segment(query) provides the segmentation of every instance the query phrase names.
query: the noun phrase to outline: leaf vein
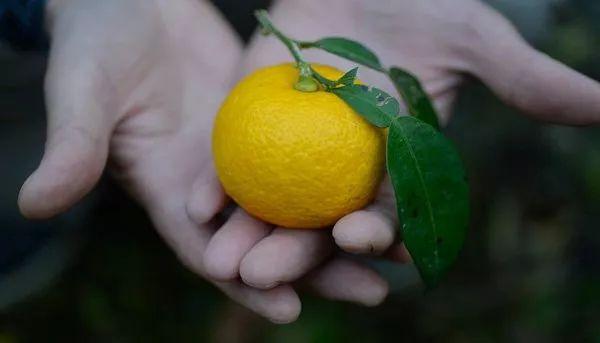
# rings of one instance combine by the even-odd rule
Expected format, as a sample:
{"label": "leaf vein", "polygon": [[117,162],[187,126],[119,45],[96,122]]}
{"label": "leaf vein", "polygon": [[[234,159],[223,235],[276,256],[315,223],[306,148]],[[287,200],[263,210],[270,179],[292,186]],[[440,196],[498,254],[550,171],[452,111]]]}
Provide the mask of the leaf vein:
{"label": "leaf vein", "polygon": [[[419,178],[419,181],[424,190],[427,206],[429,214],[429,218],[433,229],[434,237],[434,242],[437,235],[437,230],[436,221],[434,220],[433,211],[428,190],[425,184],[425,181],[423,177],[422,172],[415,154],[412,147],[408,141],[408,137],[405,132],[401,125],[396,125],[402,134],[402,139],[405,143],[408,151],[411,156]],[[437,246],[434,250],[434,259],[436,266],[436,270],[439,270],[439,255]]]}

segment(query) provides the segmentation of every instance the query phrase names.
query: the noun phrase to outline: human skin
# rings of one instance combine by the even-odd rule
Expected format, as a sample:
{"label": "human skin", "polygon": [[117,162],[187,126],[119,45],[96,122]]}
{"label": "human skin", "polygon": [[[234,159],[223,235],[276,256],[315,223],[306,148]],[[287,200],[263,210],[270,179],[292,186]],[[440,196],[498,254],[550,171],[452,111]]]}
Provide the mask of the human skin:
{"label": "human skin", "polygon": [[[444,124],[450,119],[453,101],[463,80],[468,76],[479,78],[509,105],[538,120],[567,125],[598,125],[600,121],[600,87],[598,83],[572,70],[529,46],[506,19],[483,3],[472,0],[382,1],[352,0],[306,1],[280,0],[270,10],[272,20],[289,36],[302,40],[312,40],[327,36],[344,36],[364,43],[376,52],[384,64],[400,66],[416,74],[433,100]],[[272,254],[286,239],[286,244],[305,254],[296,258],[305,262],[294,269],[294,278],[303,275],[329,257],[328,253],[316,254],[309,248],[327,243],[328,231],[302,231],[290,232],[282,228],[275,228],[267,239],[262,233],[253,235],[247,233],[244,221],[239,221],[225,232],[218,232],[208,246],[205,256],[205,264],[210,275],[222,278],[233,278],[239,275],[248,284],[267,289],[282,279],[289,280],[290,266],[273,264]],[[381,254],[403,261],[407,260],[406,251],[401,244],[395,244],[395,229],[397,222],[393,193],[389,182],[385,180],[374,203],[339,220],[333,228],[333,236],[338,247],[350,253]],[[256,34],[246,50],[239,75],[244,75],[260,67],[290,60],[289,52],[277,39]],[[347,70],[355,65],[321,51],[305,51],[306,60],[328,64]],[[385,76],[364,67],[359,72],[359,79],[395,94],[393,86]],[[248,240],[244,246],[253,248],[235,253],[245,257],[239,262],[220,255],[229,240]],[[217,239],[222,233],[227,239]],[[295,240],[290,242],[292,234]]]}
{"label": "human skin", "polygon": [[[48,15],[52,46],[46,80],[48,131],[45,154],[37,170],[25,181],[18,200],[23,214],[31,218],[47,218],[66,210],[92,189],[107,165],[111,174],[143,205],[162,237],[187,267],[216,285],[235,300],[275,322],[291,322],[298,316],[302,305],[292,284],[301,279],[317,293],[327,298],[376,305],[387,295],[387,283],[371,269],[336,254],[334,243],[348,252],[386,254],[398,260],[406,260],[405,249],[393,244],[396,219],[390,187],[384,182],[378,199],[371,206],[342,218],[334,227],[332,240],[327,231],[296,231],[274,228],[237,209],[220,229],[212,219],[223,207],[227,199],[215,176],[210,153],[210,129],[220,101],[239,76],[259,66],[291,60],[281,44],[271,37],[255,37],[244,54],[238,38],[208,3],[194,0],[49,0]],[[379,54],[383,62],[407,68],[419,76],[446,120],[463,74],[479,77],[507,102],[541,120],[580,125],[599,123],[600,91],[598,84],[531,49],[501,16],[480,3],[469,0],[383,1],[374,6],[369,1],[280,1],[273,5],[273,21],[294,37],[310,39],[328,35],[341,35],[365,42]],[[392,90],[381,76],[361,68],[361,80]],[[308,53],[309,59],[346,68],[350,65],[320,53]]]}
{"label": "human skin", "polygon": [[[228,242],[219,255],[235,260],[242,258],[235,253],[249,248],[243,234],[230,240],[225,233],[242,220],[248,235],[269,234],[270,226],[252,218],[240,210],[235,211],[220,229],[213,218],[226,204],[226,197],[214,173],[210,146],[212,122],[220,103],[236,79],[235,72],[242,55],[242,45],[231,29],[208,2],[192,0],[103,0],[50,0],[47,9],[47,28],[51,37],[51,49],[45,83],[48,123],[45,153],[39,166],[23,185],[19,197],[19,206],[24,216],[34,219],[48,218],[65,211],[91,190],[106,169],[147,211],[158,232],[186,266],[218,287],[232,299],[274,322],[283,323],[296,320],[301,308],[299,297],[291,284],[297,273],[266,289],[249,286],[236,278],[212,277],[205,269],[204,254],[209,241],[223,239]],[[345,259],[333,259],[304,278],[303,284],[322,297],[370,305],[381,303],[387,292],[387,285],[376,273],[358,263]],[[311,246],[306,252],[279,246],[287,253],[277,259],[291,266],[290,271],[303,270],[308,262],[302,259],[307,252],[319,256],[331,252],[332,246],[328,243]],[[303,240],[292,235],[289,240],[294,244]],[[270,268],[259,264],[256,269]]]}

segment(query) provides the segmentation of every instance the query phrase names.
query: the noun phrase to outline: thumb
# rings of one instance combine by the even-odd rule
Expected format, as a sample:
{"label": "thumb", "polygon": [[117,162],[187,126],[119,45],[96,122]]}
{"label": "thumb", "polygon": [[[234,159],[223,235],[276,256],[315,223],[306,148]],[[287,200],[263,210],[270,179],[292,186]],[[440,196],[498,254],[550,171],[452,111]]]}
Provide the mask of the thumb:
{"label": "thumb", "polygon": [[66,210],[91,190],[101,176],[108,154],[108,144],[112,123],[105,111],[106,105],[102,104],[95,84],[99,79],[93,75],[92,69],[77,63],[67,63],[64,58],[55,54],[51,57],[46,78],[47,136],[44,155],[39,166],[27,179],[21,189],[18,202],[21,212],[25,217],[38,219],[51,217]]}
{"label": "thumb", "polygon": [[504,101],[537,119],[555,123],[574,125],[589,125],[600,124],[600,84],[534,49],[526,43],[507,20],[492,10],[486,8],[487,14],[479,16],[486,22],[481,24],[486,29],[481,35],[474,54],[473,73],[492,89]]}

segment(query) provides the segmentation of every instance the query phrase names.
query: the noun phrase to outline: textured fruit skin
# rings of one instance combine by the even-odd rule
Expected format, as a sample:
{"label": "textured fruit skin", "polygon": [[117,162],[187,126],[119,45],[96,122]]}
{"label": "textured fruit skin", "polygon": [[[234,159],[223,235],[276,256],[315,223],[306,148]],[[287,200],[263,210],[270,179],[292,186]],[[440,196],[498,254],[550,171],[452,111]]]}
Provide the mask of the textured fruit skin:
{"label": "textured fruit skin", "polygon": [[[344,215],[363,207],[371,201],[375,195],[382,176],[385,159],[385,132],[369,124],[335,95],[324,91],[302,92],[292,88],[298,77],[298,70],[291,64],[282,64],[257,70],[237,84],[225,100],[216,117],[213,135],[213,153],[217,173],[227,194],[249,213],[263,220],[283,227],[308,229],[328,227]],[[338,79],[343,73],[333,67],[312,65],[318,72],[331,79]]]}

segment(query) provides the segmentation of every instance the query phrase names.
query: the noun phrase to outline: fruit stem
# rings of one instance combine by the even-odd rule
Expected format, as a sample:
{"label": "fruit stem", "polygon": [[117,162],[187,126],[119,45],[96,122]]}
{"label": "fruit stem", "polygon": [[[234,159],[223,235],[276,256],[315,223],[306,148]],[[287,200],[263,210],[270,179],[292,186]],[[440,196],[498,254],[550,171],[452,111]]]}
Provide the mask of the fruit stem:
{"label": "fruit stem", "polygon": [[269,18],[266,10],[255,10],[255,16],[261,25],[262,27],[262,32],[267,35],[272,33],[286,46],[294,58],[300,73],[298,81],[294,84],[294,88],[300,91],[307,92],[313,92],[318,90],[318,84],[313,77],[312,70],[309,63],[305,61],[300,51],[299,42],[288,37],[275,27]]}

